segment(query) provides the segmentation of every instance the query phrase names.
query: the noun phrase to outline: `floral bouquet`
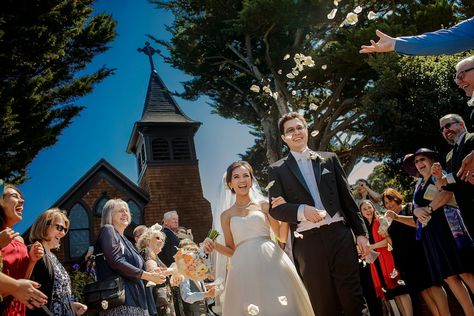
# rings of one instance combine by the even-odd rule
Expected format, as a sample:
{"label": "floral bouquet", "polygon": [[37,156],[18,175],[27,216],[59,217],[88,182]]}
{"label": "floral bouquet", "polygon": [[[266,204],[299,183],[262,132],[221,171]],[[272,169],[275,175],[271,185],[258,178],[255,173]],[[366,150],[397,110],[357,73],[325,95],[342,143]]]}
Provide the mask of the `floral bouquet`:
{"label": "floral bouquet", "polygon": [[[208,278],[211,270],[211,261],[207,257],[203,250],[194,244],[193,246],[186,246],[179,248],[175,256],[175,261],[177,268],[178,272],[187,278],[194,281],[200,281],[204,280]],[[208,238],[214,241],[218,237],[219,233],[215,230],[211,229],[208,234]]]}

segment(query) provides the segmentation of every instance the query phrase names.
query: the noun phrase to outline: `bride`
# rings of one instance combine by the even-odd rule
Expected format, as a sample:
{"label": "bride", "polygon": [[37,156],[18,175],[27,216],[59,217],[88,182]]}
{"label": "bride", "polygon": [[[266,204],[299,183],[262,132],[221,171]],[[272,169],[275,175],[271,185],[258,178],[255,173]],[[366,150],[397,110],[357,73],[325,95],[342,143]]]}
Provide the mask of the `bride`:
{"label": "bride", "polygon": [[301,281],[293,264],[286,254],[270,238],[270,227],[279,240],[286,240],[288,233],[288,229],[270,216],[268,212],[269,206],[262,196],[259,200],[249,194],[254,180],[252,167],[246,161],[238,161],[231,164],[227,169],[225,180],[229,190],[235,195],[235,202],[219,216],[225,244],[206,240],[209,247],[231,258],[227,268],[227,275],[223,308],[223,316],[244,315],[263,315],[280,316],[294,315],[309,316],[314,315],[308,295]]}

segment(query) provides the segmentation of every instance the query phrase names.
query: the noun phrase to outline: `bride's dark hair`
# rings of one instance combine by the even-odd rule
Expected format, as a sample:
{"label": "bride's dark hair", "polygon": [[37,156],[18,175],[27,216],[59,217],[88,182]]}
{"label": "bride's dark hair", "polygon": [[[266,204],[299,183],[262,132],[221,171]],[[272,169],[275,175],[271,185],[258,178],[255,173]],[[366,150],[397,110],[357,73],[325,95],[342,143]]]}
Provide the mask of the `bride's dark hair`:
{"label": "bride's dark hair", "polygon": [[[231,179],[233,170],[239,167],[243,167],[247,169],[249,171],[252,181],[254,180],[253,169],[249,163],[248,162],[239,160],[234,162],[227,168],[226,175],[226,183],[228,187],[230,185],[228,185],[231,181]],[[230,188],[233,194],[234,193],[236,192],[231,188]]]}

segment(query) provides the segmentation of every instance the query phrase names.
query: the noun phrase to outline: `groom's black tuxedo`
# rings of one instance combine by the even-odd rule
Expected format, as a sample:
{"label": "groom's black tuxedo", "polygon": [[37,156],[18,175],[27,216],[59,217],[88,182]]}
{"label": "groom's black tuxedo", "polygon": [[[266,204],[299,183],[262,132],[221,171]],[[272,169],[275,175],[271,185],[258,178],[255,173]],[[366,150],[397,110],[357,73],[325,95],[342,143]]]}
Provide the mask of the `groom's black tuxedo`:
{"label": "groom's black tuxedo", "polygon": [[338,212],[344,217],[344,222],[338,222],[301,232],[302,238],[295,238],[293,233],[297,228],[298,223],[297,216],[299,206],[303,204],[315,206],[312,195],[295,158],[291,154],[271,165],[269,169],[269,182],[274,181],[269,193],[270,198],[281,196],[288,202],[270,209],[270,213],[275,219],[290,223],[292,233],[293,253],[296,265],[304,282],[311,300],[316,315],[339,315],[343,311],[345,315],[355,315],[368,314],[362,294],[358,269],[358,260],[352,232],[357,236],[362,235],[367,236],[367,230],[357,206],[350,192],[345,173],[336,155],[328,152],[312,152],[312,165],[319,194],[324,208],[331,217]]}

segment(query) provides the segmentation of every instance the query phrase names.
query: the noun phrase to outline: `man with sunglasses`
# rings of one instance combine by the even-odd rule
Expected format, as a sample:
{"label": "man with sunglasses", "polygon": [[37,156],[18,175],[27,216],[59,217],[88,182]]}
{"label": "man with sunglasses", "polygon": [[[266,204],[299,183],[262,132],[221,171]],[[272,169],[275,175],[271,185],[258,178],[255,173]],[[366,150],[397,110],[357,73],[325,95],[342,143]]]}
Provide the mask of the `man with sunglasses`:
{"label": "man with sunglasses", "polygon": [[453,192],[455,196],[466,226],[471,236],[474,236],[474,174],[470,173],[467,177],[467,181],[463,181],[457,174],[464,160],[474,160],[474,133],[468,133],[462,117],[456,114],[450,114],[443,116],[440,120],[440,131],[443,137],[448,143],[455,147],[446,155],[446,163],[448,174],[441,179],[437,185],[442,185],[445,189]]}

